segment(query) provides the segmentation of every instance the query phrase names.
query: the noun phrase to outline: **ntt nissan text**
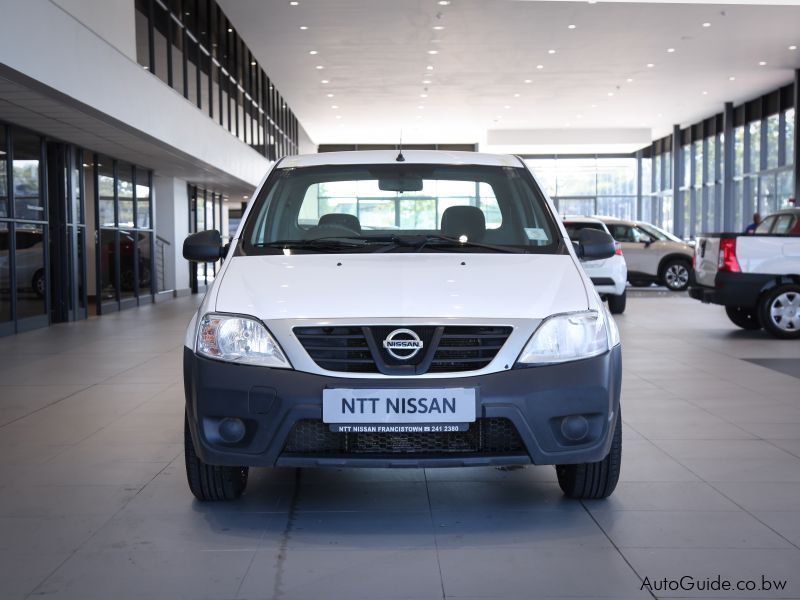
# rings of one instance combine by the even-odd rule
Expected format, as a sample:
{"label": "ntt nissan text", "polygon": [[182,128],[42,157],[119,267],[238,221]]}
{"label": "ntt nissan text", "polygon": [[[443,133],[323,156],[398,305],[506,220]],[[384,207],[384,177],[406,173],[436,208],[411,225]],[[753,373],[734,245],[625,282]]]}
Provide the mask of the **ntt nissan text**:
{"label": "ntt nissan text", "polygon": [[604,231],[586,228],[571,242],[553,206],[521,158],[474,153],[407,150],[331,153],[283,158],[274,164],[248,205],[237,232],[225,247],[218,231],[202,231],[187,238],[182,251],[190,261],[222,263],[187,331],[184,351],[186,468],[190,490],[201,500],[232,500],[245,491],[249,467],[434,467],[554,465],[563,493],[572,498],[603,498],[615,489],[621,464],[621,353],[618,329],[579,262],[614,257],[615,241]]}

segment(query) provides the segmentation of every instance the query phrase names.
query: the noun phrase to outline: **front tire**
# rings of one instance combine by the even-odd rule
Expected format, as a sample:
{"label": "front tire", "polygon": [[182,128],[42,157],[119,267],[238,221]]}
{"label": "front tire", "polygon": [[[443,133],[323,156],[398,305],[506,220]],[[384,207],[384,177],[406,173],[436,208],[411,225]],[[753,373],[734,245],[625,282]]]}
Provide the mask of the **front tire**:
{"label": "front tire", "polygon": [[674,259],[669,261],[662,267],[661,276],[661,280],[663,285],[672,291],[682,291],[686,290],[690,282],[691,276],[691,267],[689,262],[681,259]]}
{"label": "front tire", "polygon": [[800,339],[800,285],[793,284],[779,286],[767,292],[762,298],[759,305],[759,314],[763,327],[774,336],[783,339]]}
{"label": "front tire", "polygon": [[620,314],[624,313],[626,306],[626,290],[620,295],[608,295],[607,297],[609,309],[612,314]]}
{"label": "front tire", "polygon": [[186,472],[189,486],[192,493],[199,501],[214,501],[233,500],[241,496],[247,486],[249,467],[214,466],[204,463],[196,454],[188,422],[188,417],[185,417],[184,438]]}
{"label": "front tire", "polygon": [[757,310],[740,307],[726,306],[725,310],[728,317],[736,326],[746,330],[757,330],[761,329],[761,324],[759,319]]}
{"label": "front tire", "polygon": [[601,499],[610,496],[617,484],[620,475],[622,451],[622,429],[621,414],[618,409],[616,424],[611,448],[607,456],[599,462],[562,465],[557,465],[556,469],[559,485],[566,496],[573,499]]}

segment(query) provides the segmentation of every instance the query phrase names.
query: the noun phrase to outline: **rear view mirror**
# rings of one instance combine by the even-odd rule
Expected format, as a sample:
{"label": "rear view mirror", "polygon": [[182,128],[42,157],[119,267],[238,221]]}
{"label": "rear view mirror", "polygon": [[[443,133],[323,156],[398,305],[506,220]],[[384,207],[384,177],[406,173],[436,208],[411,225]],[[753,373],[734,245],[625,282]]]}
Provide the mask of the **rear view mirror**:
{"label": "rear view mirror", "polygon": [[423,182],[422,178],[400,176],[399,178],[378,179],[379,187],[380,191],[409,192],[418,192],[423,190]]}
{"label": "rear view mirror", "polygon": [[190,235],[184,240],[183,249],[183,255],[185,259],[197,262],[215,262],[223,256],[222,240],[220,232],[215,230],[206,230]]}
{"label": "rear view mirror", "polygon": [[608,233],[596,229],[584,228],[579,232],[577,250],[579,258],[586,260],[596,260],[609,258],[615,255],[616,249],[614,240]]}

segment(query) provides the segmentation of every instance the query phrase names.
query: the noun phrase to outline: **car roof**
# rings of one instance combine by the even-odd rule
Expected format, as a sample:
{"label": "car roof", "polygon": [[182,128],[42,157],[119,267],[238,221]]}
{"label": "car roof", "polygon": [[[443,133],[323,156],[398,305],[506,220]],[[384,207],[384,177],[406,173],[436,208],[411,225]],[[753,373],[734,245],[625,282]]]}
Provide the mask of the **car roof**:
{"label": "car roof", "polygon": [[565,215],[560,218],[566,223],[586,223],[603,224],[603,222],[597,218],[591,217],[581,216]]}
{"label": "car roof", "polygon": [[[334,165],[361,165],[384,164],[397,164],[398,150],[370,150],[368,151],[348,151],[288,156],[279,161],[275,168],[289,168]],[[516,156],[459,151],[411,150],[403,150],[402,154],[405,159],[401,164],[479,165],[483,166],[524,167],[524,163]]]}
{"label": "car roof", "polygon": [[613,217],[603,216],[598,216],[594,217],[601,221],[607,224],[611,223],[612,224],[620,224],[624,225],[633,226],[637,225],[639,222],[623,219]]}
{"label": "car roof", "polygon": [[789,207],[785,208],[782,208],[766,216],[768,217],[785,214],[796,215],[800,215],[800,207]]}

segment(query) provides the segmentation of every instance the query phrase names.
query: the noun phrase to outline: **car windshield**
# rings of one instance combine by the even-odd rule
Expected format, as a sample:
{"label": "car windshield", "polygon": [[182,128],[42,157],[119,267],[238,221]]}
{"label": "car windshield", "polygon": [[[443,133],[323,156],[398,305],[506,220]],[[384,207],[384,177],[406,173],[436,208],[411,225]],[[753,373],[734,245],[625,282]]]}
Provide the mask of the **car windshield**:
{"label": "car windshield", "polygon": [[655,238],[662,241],[671,241],[681,243],[685,243],[680,238],[654,225],[647,223],[639,223],[639,226]]}
{"label": "car windshield", "polygon": [[384,165],[336,165],[279,169],[272,175],[256,200],[242,234],[242,251],[247,254],[278,254],[288,251],[304,253],[403,252],[555,253],[564,251],[552,214],[529,173],[523,168],[465,165],[388,164]]}

